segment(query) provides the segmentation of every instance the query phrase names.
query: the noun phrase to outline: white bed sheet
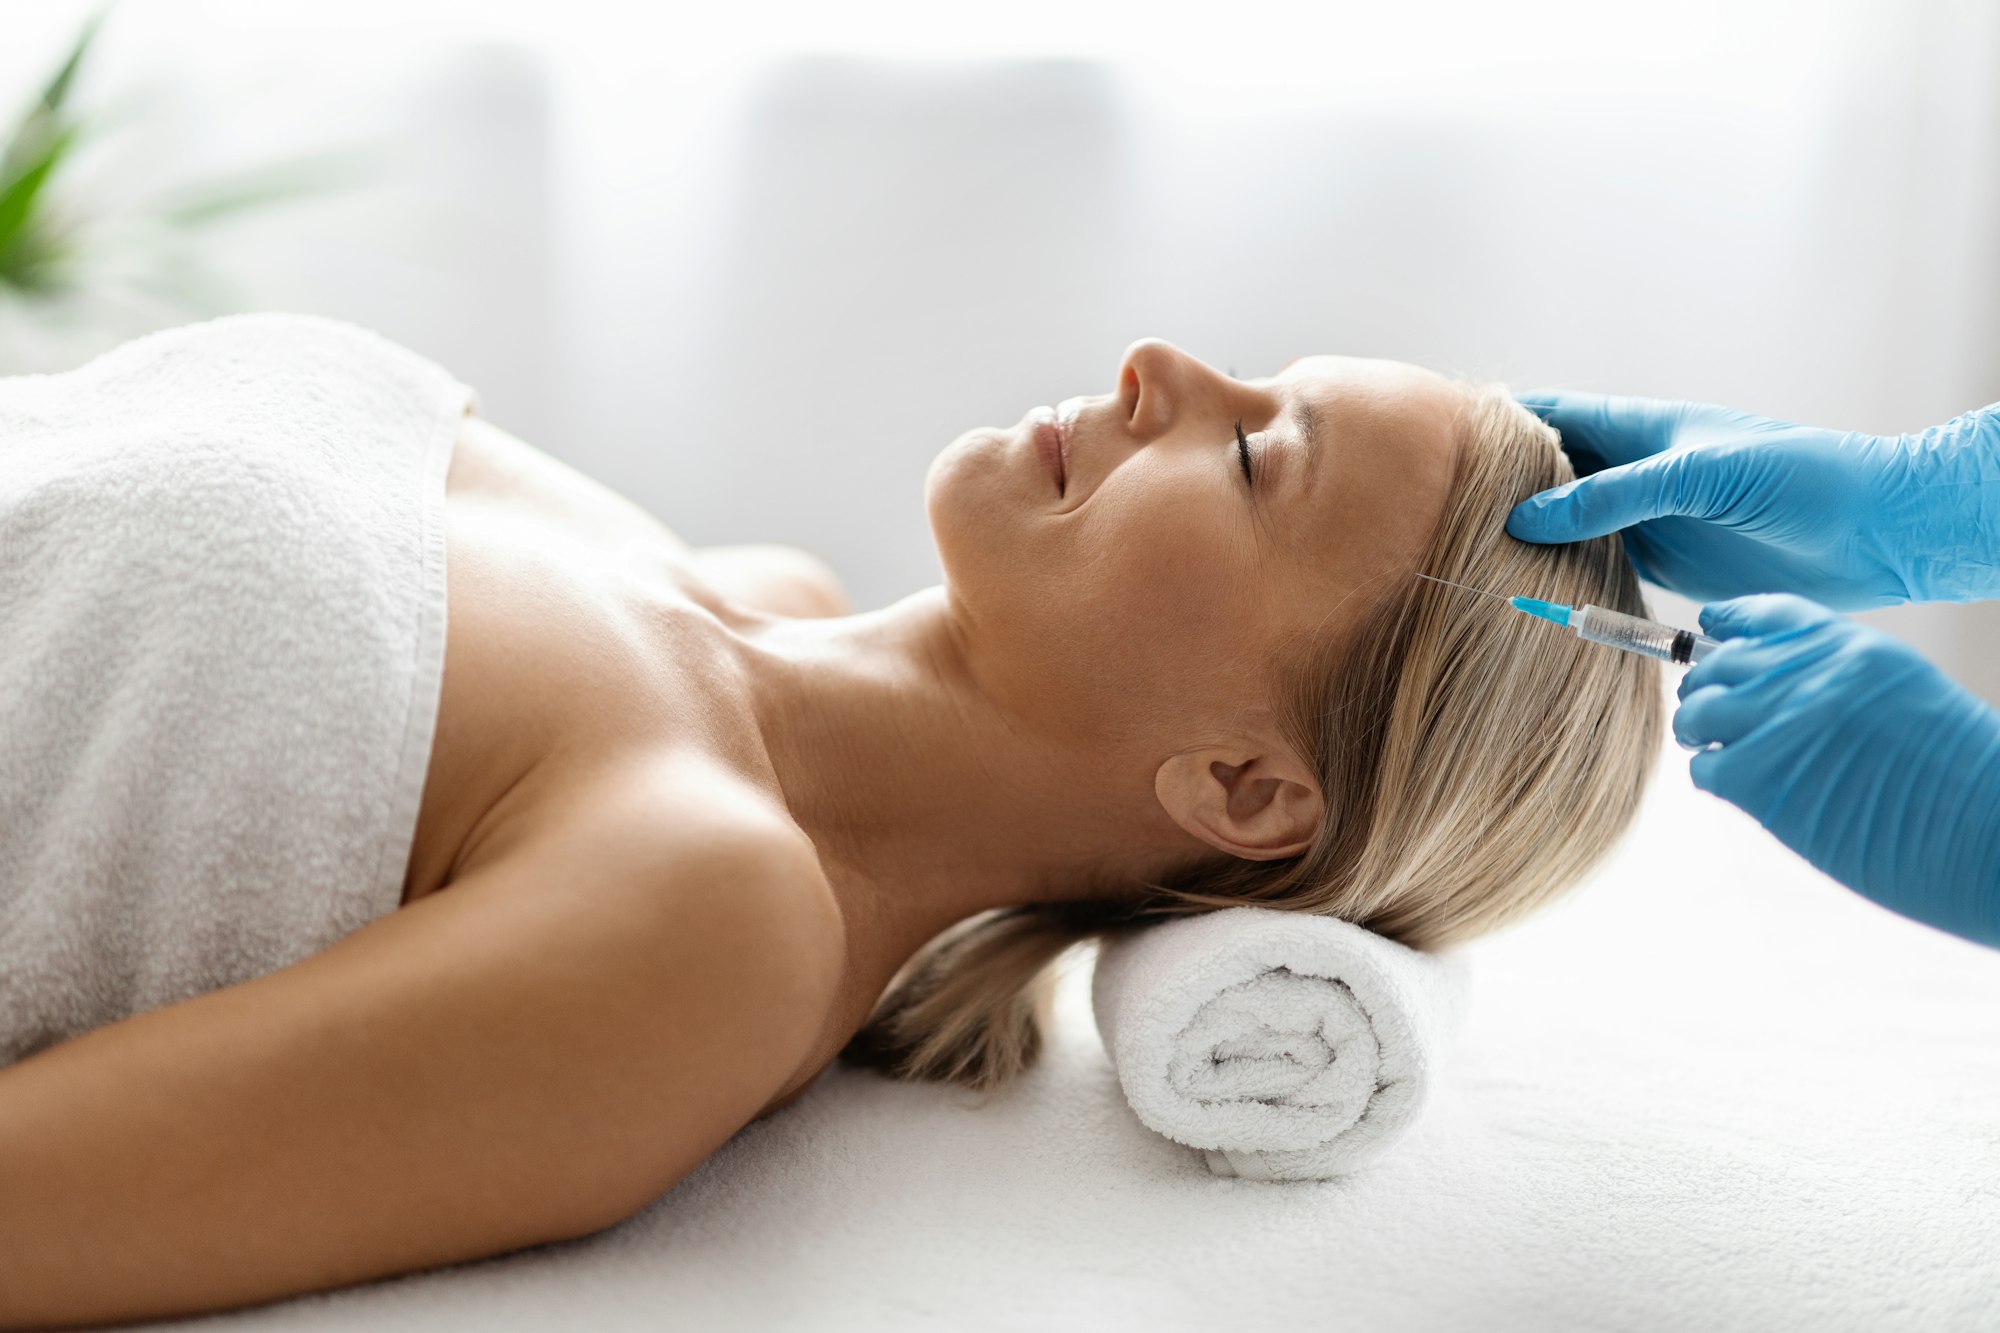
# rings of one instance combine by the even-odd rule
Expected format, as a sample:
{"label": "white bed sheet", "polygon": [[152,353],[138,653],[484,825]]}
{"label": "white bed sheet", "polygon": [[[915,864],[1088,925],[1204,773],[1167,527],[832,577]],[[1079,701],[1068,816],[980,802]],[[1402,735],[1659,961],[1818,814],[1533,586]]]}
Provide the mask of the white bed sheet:
{"label": "white bed sheet", "polygon": [[316,1329],[1197,1329],[1301,1326],[1337,1330],[1925,1330],[2000,1329],[2000,954],[1903,920],[1822,878],[1737,812],[1689,786],[1684,755],[1669,746],[1646,811],[1612,863],[1565,904],[1475,945],[1470,1016],[1423,1123],[1383,1164],[1332,1183],[1268,1184],[1212,1177],[1195,1154],[1144,1130],[1124,1104],[1089,1015],[1086,956],[1065,975],[1048,1059],[993,1106],[969,1110],[970,1095],[834,1067],[787,1112],[745,1130],[676,1187],[626,1223],[587,1239],[166,1327]]}

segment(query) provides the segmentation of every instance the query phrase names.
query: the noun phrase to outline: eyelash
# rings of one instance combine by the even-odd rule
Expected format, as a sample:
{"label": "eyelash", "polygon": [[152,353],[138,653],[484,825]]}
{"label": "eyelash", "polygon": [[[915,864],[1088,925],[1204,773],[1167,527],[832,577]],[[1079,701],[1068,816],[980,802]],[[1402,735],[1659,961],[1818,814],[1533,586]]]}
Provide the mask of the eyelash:
{"label": "eyelash", "polygon": [[1248,484],[1254,491],[1255,479],[1253,473],[1251,453],[1239,420],[1234,427],[1242,470]]}

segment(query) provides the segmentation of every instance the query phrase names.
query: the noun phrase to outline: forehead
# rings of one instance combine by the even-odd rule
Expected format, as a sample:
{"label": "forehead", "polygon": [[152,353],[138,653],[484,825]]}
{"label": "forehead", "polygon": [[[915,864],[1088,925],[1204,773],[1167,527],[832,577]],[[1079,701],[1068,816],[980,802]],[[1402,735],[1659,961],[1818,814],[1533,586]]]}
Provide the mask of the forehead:
{"label": "forehead", "polygon": [[1303,442],[1336,458],[1351,483],[1372,471],[1415,469],[1442,486],[1455,463],[1460,415],[1470,399],[1468,386],[1427,369],[1402,361],[1332,355],[1309,355],[1291,359],[1267,383],[1293,402],[1308,404],[1317,439]]}
{"label": "forehead", "polygon": [[1432,371],[1401,361],[1331,355],[1308,355],[1288,361],[1268,383],[1284,397],[1310,400],[1318,438],[1308,445],[1323,451],[1324,465],[1297,515],[1317,537],[1299,545],[1309,567],[1345,588],[1414,567],[1445,503],[1457,457],[1460,416],[1470,397],[1468,387]]}
{"label": "forehead", "polygon": [[1468,402],[1469,387],[1430,370],[1402,361],[1332,355],[1309,355],[1292,359],[1269,382],[1286,397],[1309,404],[1317,439],[1302,442],[1336,458],[1350,485],[1364,480],[1369,473],[1402,472],[1418,492],[1444,486],[1456,458],[1460,415]]}
{"label": "forehead", "polygon": [[1286,362],[1274,379],[1313,398],[1316,404],[1331,399],[1343,400],[1355,407],[1426,415],[1454,413],[1464,402],[1464,387],[1437,373],[1404,361],[1325,354],[1298,356]]}

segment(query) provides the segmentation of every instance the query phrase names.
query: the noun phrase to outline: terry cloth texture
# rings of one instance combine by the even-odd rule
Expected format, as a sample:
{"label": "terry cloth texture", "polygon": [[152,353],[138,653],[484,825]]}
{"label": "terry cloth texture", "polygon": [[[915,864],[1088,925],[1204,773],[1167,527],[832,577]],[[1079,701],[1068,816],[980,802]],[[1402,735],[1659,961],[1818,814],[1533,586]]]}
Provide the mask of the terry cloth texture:
{"label": "terry cloth texture", "polygon": [[445,477],[459,422],[476,394],[439,366],[363,328],[313,316],[258,314],[223,318],[139,337],[69,373],[0,378],[0,859],[0,1065],[116,1020],[287,967],[398,907],[433,739],[446,633]]}
{"label": "terry cloth texture", "polygon": [[1135,1115],[1152,1129],[1202,1153],[1213,1173],[1262,1180],[1330,1179],[1377,1160],[1410,1130],[1423,1111],[1445,1045],[1463,1019],[1470,970],[1459,952],[1422,953],[1345,920],[1245,906],[1179,918],[1124,933],[1102,947],[1094,973],[1093,1008],[1103,1040]]}

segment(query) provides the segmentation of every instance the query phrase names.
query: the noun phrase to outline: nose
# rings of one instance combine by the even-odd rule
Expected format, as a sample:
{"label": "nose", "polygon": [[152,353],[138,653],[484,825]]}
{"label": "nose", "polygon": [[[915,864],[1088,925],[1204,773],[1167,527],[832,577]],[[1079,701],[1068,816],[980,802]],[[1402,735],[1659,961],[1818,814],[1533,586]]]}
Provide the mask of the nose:
{"label": "nose", "polygon": [[1116,398],[1124,413],[1129,433],[1142,443],[1157,438],[1170,430],[1179,416],[1199,410],[1202,403],[1217,396],[1217,391],[1228,392],[1226,377],[1166,340],[1147,337],[1130,344],[1121,360]]}

